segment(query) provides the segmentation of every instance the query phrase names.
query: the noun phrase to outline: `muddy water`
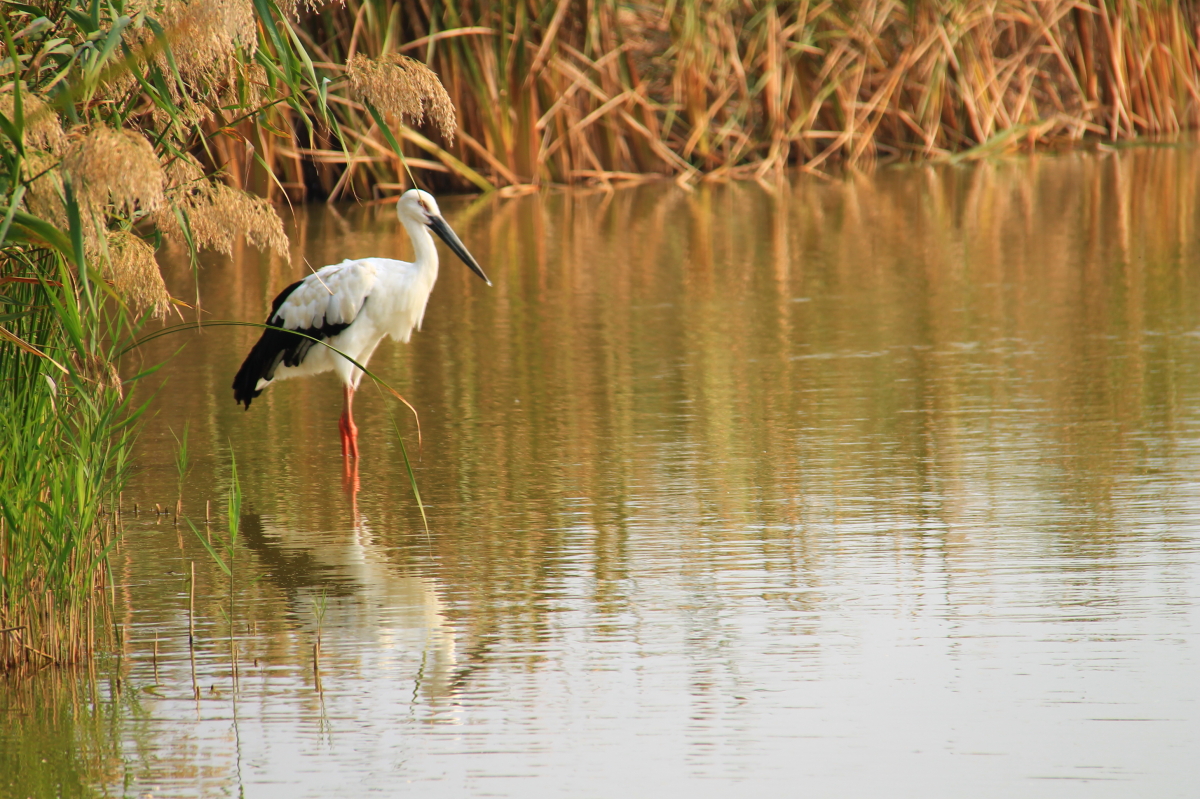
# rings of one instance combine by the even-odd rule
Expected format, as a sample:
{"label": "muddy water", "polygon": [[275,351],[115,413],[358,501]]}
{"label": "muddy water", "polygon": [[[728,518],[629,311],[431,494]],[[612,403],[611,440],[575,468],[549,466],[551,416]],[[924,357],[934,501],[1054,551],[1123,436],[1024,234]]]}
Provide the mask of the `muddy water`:
{"label": "muddy water", "polygon": [[[447,255],[423,329],[408,346],[384,344],[370,364],[420,412],[421,445],[411,413],[385,392],[365,388],[355,403],[363,450],[357,492],[347,490],[338,445],[339,388],[332,376],[272,386],[248,412],[234,406],[228,385],[255,331],[220,327],[164,338],[143,349],[145,364],[164,360],[125,505],[139,504],[116,562],[125,649],[92,680],[61,675],[0,687],[0,793],[183,796],[733,796],[1190,796],[1200,731],[1200,151],[1160,147],[948,168],[887,170],[842,181],[704,186],[688,193],[667,182],[614,192],[446,202],[447,217],[496,282],[490,289]],[[249,251],[203,264],[197,280],[207,319],[261,320],[273,294],[313,266],[365,255],[405,257],[408,246],[387,208],[300,209],[291,225],[295,264]],[[231,582],[187,525],[147,511],[181,496],[184,513],[234,570]],[[243,499],[238,540],[229,546],[225,509],[235,458]],[[173,292],[190,300],[198,285],[183,261],[170,267]],[[396,427],[404,438],[428,519],[427,532],[404,465]],[[190,460],[180,489],[175,442],[187,428]]]}

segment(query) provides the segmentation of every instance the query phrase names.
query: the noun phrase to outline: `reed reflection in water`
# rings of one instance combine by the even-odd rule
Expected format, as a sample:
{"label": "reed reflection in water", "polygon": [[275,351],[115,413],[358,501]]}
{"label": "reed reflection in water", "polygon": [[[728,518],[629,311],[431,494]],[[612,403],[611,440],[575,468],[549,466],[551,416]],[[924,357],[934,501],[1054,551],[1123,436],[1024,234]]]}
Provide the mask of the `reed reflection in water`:
{"label": "reed reflection in water", "polygon": [[[419,409],[424,441],[414,468],[431,523],[425,534],[390,423],[395,415],[416,456],[415,427],[393,398],[365,389],[356,404],[363,456],[356,512],[341,490],[335,379],[273,385],[248,413],[234,407],[227,384],[257,331],[210,328],[174,360],[143,444],[136,496],[143,506],[175,502],[172,432],[189,422],[197,461],[184,491],[185,512],[197,519],[228,483],[228,442],[236,452],[248,513],[236,607],[241,687],[234,693],[220,604],[227,588],[192,535],[164,521],[133,523],[122,556],[129,640],[122,667],[141,704],[109,725],[126,761],[89,771],[85,782],[127,782],[157,795],[346,796],[363,794],[721,796],[744,790],[836,796],[1187,796],[1200,733],[1197,636],[1200,552],[1200,316],[1196,148],[1181,147],[1047,157],[959,168],[899,169],[830,183],[804,179],[770,192],[755,184],[703,186],[689,193],[668,182],[618,191],[443,203],[449,220],[497,283],[491,290],[447,258],[422,331],[409,346],[383,345],[371,363]],[[302,209],[292,232],[297,265],[370,255],[406,257],[390,209]],[[200,295],[214,318],[260,320],[272,296],[301,270],[250,252],[200,271]],[[187,562],[196,562],[200,701],[192,700],[187,639]],[[5,733],[53,746],[50,722]],[[323,648],[319,691],[311,656],[321,601]],[[148,363],[172,353],[178,338],[146,348]],[[187,297],[191,276],[180,264],[172,288]],[[161,637],[156,678],[150,645]]]}

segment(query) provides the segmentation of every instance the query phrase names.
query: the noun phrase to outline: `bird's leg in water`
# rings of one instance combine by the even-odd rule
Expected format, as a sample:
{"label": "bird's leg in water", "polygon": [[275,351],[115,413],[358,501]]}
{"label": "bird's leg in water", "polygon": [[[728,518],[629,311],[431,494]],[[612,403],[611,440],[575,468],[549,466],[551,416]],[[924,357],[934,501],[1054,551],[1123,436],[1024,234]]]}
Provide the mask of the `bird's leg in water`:
{"label": "bird's leg in water", "polygon": [[357,434],[358,430],[352,418],[352,402],[355,389],[347,384],[344,388],[344,406],[343,413],[339,420],[339,428],[341,435],[342,450],[343,458],[358,458]]}

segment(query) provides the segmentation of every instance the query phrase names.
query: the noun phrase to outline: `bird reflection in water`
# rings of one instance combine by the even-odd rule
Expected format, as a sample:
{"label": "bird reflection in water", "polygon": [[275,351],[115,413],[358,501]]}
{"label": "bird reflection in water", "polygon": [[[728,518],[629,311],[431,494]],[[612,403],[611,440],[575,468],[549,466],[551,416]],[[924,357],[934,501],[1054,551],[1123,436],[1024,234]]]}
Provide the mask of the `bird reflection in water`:
{"label": "bird reflection in water", "polygon": [[[359,514],[353,499],[351,530],[303,531],[279,525],[271,517],[248,513],[242,517],[246,544],[254,551],[268,579],[285,594],[306,634],[314,637],[319,623],[322,633],[322,669],[328,676],[343,668],[357,668],[366,658],[392,660],[401,672],[410,671],[426,698],[444,698],[453,692],[458,661],[455,635],[445,613],[438,580],[427,576],[407,573],[398,548]],[[324,608],[319,621],[311,610],[318,601]]]}

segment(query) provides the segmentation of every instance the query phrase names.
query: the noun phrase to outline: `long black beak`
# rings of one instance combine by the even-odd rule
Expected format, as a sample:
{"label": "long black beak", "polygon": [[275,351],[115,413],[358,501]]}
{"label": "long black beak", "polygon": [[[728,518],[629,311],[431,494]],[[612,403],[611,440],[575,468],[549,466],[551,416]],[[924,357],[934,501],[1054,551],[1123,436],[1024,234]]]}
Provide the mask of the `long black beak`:
{"label": "long black beak", "polygon": [[492,285],[479,264],[448,224],[441,216],[431,216],[428,225],[464,263],[490,286]]}

